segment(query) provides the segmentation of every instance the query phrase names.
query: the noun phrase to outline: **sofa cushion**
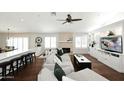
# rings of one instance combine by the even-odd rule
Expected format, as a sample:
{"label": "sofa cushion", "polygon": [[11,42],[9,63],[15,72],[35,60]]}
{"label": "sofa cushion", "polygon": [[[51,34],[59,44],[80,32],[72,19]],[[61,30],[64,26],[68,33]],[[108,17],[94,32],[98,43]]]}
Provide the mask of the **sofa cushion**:
{"label": "sofa cushion", "polygon": [[73,72],[70,74],[66,76],[70,78],[71,78],[75,80],[82,81],[107,81],[107,79],[100,75],[95,72],[94,71],[87,68],[82,70],[81,70],[77,72]]}
{"label": "sofa cushion", "polygon": [[54,76],[53,72],[46,68],[43,68],[39,74],[38,75],[38,81],[57,81],[56,77]]}
{"label": "sofa cushion", "polygon": [[46,58],[46,63],[49,64],[53,64],[54,62],[54,58],[55,54],[50,54],[52,55],[48,55]]}
{"label": "sofa cushion", "polygon": [[73,71],[71,67],[70,66],[66,66],[66,67],[61,66],[66,75],[72,73]]}
{"label": "sofa cushion", "polygon": [[[74,70],[70,67],[72,66],[62,64],[61,66],[60,64],[61,67],[64,71],[66,75],[72,73]],[[49,70],[54,71],[55,64],[44,64],[44,67],[48,68]]]}
{"label": "sofa cushion", "polygon": [[55,62],[54,73],[54,74],[58,80],[58,81],[62,81],[62,76],[65,76],[66,75],[62,68],[56,63]]}
{"label": "sofa cushion", "polygon": [[66,63],[70,62],[71,64],[71,60],[69,55],[68,54],[64,54],[61,56],[63,64],[65,61]]}
{"label": "sofa cushion", "polygon": [[64,76],[62,77],[62,81],[76,81],[68,77]]}
{"label": "sofa cushion", "polygon": [[54,64],[57,63],[60,65],[62,64],[62,63],[59,58],[55,55],[54,58]]}

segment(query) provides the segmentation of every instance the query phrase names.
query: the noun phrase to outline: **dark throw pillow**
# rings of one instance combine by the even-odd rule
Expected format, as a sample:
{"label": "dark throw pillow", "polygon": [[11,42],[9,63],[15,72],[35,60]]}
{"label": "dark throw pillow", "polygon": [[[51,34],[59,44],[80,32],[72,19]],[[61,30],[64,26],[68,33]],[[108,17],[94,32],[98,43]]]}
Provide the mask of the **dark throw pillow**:
{"label": "dark throw pillow", "polygon": [[62,63],[62,59],[60,55],[56,54],[56,55],[59,59]]}
{"label": "dark throw pillow", "polygon": [[62,48],[64,54],[65,53],[70,53],[70,48]]}
{"label": "dark throw pillow", "polygon": [[59,49],[57,47],[57,55],[59,53]]}
{"label": "dark throw pillow", "polygon": [[59,50],[59,55],[62,56],[63,54],[62,50]]}
{"label": "dark throw pillow", "polygon": [[57,49],[57,54],[61,56],[63,55],[63,53],[61,49]]}
{"label": "dark throw pillow", "polygon": [[62,76],[65,76],[66,75],[62,68],[56,63],[55,64],[54,71],[54,75],[55,75],[58,81],[62,81]]}

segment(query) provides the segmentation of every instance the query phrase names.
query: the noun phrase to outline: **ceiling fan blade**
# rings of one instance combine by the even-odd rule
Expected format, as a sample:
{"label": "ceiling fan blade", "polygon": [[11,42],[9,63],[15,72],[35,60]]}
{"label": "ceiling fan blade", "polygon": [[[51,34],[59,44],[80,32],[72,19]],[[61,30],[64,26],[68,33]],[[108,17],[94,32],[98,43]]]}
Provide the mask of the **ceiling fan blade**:
{"label": "ceiling fan blade", "polygon": [[81,21],[83,19],[73,19],[70,21]]}
{"label": "ceiling fan blade", "polygon": [[59,19],[56,21],[67,21],[62,19],[59,20]]}
{"label": "ceiling fan blade", "polygon": [[61,23],[64,24],[68,22],[63,22],[65,23]]}

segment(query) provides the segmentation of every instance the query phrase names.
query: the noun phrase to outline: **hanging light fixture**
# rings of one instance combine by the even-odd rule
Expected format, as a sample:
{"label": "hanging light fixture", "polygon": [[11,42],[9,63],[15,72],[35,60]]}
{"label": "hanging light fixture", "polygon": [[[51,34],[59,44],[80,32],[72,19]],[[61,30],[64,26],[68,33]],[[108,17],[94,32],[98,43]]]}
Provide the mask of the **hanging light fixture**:
{"label": "hanging light fixture", "polygon": [[10,28],[8,28],[8,39],[9,41],[10,32]]}
{"label": "hanging light fixture", "polygon": [[7,40],[6,48],[9,48],[7,46],[9,46],[10,42],[10,29],[9,26],[7,30],[8,30],[7,36]]}

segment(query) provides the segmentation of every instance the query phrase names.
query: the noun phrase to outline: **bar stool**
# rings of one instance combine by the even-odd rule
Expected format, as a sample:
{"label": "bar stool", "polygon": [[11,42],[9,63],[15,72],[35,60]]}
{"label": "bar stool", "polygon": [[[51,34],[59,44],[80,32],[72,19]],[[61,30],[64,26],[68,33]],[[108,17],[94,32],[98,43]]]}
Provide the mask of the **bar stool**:
{"label": "bar stool", "polygon": [[2,68],[0,68],[0,79],[2,79]]}
{"label": "bar stool", "polygon": [[23,68],[24,64],[22,58],[22,56],[21,56],[17,58],[18,64],[19,69],[20,67]]}
{"label": "bar stool", "polygon": [[1,74],[2,78],[6,78],[6,76],[10,74],[11,72],[13,76],[14,75],[14,71],[13,66],[11,62],[12,61],[7,61],[5,62],[4,62],[0,64],[0,68],[2,68],[2,73]]}
{"label": "bar stool", "polygon": [[26,55],[22,55],[21,57],[21,61],[23,65],[23,67],[27,65],[26,59]]}
{"label": "bar stool", "polygon": [[23,67],[23,63],[21,57],[15,57],[17,58],[13,58],[11,61],[14,69],[14,73],[16,70],[18,72],[20,67]]}
{"label": "bar stool", "polygon": [[26,64],[30,64],[31,62],[31,55],[28,53],[23,56],[25,56],[25,60]]}
{"label": "bar stool", "polygon": [[35,52],[32,52],[32,55],[35,60],[36,63],[36,57]]}
{"label": "bar stool", "polygon": [[34,58],[36,62],[36,57],[35,52],[30,52],[29,55],[32,63],[33,61]]}

